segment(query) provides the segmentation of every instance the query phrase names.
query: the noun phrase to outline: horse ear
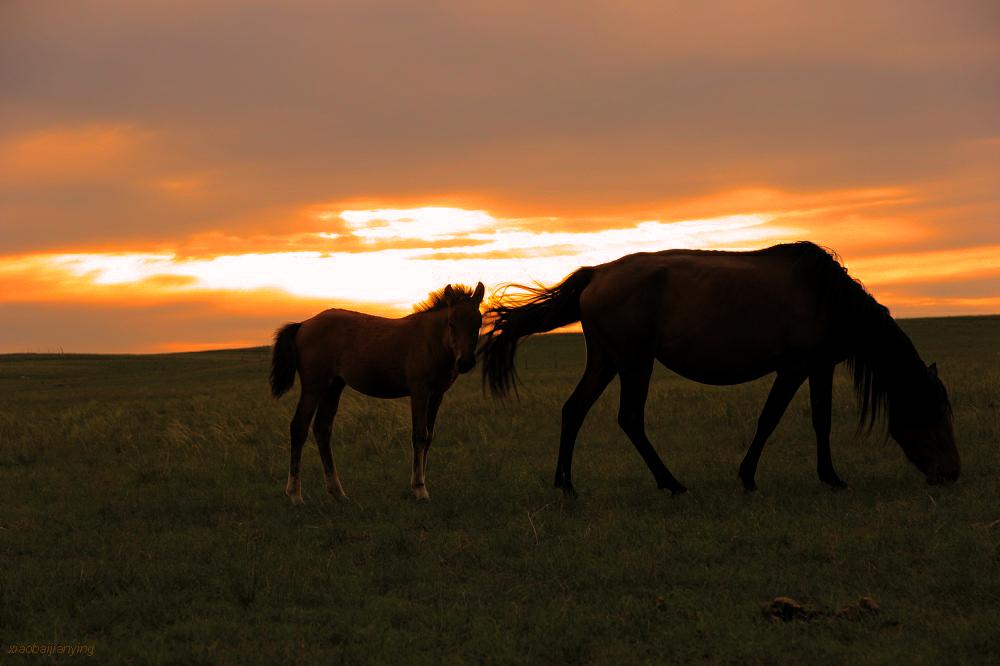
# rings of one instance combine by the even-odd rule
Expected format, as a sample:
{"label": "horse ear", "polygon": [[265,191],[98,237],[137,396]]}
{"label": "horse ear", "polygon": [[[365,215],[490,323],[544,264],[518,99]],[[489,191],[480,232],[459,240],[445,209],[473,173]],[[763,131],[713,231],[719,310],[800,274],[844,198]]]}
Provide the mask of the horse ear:
{"label": "horse ear", "polygon": [[929,364],[928,369],[930,372],[934,377],[938,377],[938,369],[936,363],[936,362]]}
{"label": "horse ear", "polygon": [[477,303],[481,303],[484,297],[485,293],[485,288],[482,282],[478,282],[478,283],[472,296],[473,300]]}
{"label": "horse ear", "polygon": [[453,297],[454,292],[452,286],[449,284],[444,288],[443,293],[446,298],[450,298]]}

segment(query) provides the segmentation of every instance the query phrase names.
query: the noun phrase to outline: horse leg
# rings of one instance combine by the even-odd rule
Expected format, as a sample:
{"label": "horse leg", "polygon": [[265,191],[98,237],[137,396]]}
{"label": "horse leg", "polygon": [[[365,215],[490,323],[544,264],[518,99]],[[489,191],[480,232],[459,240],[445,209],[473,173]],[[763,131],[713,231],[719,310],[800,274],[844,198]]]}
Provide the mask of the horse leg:
{"label": "horse leg", "polygon": [[755,475],[764,444],[776,427],[788,405],[803,382],[806,376],[804,372],[796,371],[779,371],[758,420],[756,431],[748,451],[739,468],[739,476],[746,491],[756,491]]}
{"label": "horse leg", "polygon": [[443,397],[443,392],[436,392],[431,394],[428,401],[427,418],[427,439],[425,443],[419,474],[420,478],[424,480],[424,490],[425,496],[421,499],[429,499],[426,489],[426,465],[429,454],[429,448],[433,439],[436,419]]}
{"label": "horse leg", "polygon": [[572,485],[571,474],[572,459],[577,435],[587,414],[616,373],[608,357],[595,346],[588,345],[586,369],[578,384],[563,406],[559,451],[556,469],[554,486],[563,490],[564,495],[575,497],[576,493]]}
{"label": "horse leg", "polygon": [[301,492],[300,473],[300,464],[302,447],[308,436],[309,426],[315,413],[319,397],[319,393],[303,386],[302,392],[294,415],[290,424],[291,445],[290,450],[290,469],[285,491],[294,504],[302,504],[303,500]]}
{"label": "horse leg", "polygon": [[653,364],[653,358],[623,367],[619,371],[621,386],[620,405],[617,422],[629,438],[652,473],[660,489],[670,489],[673,494],[681,494],[687,490],[672,474],[664,464],[656,452],[645,433],[644,420],[645,407]]}
{"label": "horse leg", "polygon": [[332,433],[332,424],[337,412],[339,401],[345,385],[342,380],[337,379],[327,390],[320,401],[319,406],[313,424],[313,431],[318,447],[324,471],[327,492],[337,498],[347,498],[346,494],[343,489],[336,465],[333,458],[330,445]]}
{"label": "horse leg", "polygon": [[812,370],[809,376],[809,381],[812,421],[817,440],[817,472],[821,481],[835,488],[846,488],[847,484],[839,478],[833,467],[830,446],[831,416],[832,406],[832,389],[834,368],[834,364],[825,364]]}
{"label": "horse leg", "polygon": [[434,392],[429,396],[427,417],[428,423],[428,438],[432,440],[437,415],[442,402],[444,393],[442,392]]}
{"label": "horse leg", "polygon": [[430,439],[429,434],[429,416],[431,401],[431,396],[425,392],[414,392],[411,397],[413,463],[411,474],[411,487],[417,500],[429,500],[425,476],[425,462]]}

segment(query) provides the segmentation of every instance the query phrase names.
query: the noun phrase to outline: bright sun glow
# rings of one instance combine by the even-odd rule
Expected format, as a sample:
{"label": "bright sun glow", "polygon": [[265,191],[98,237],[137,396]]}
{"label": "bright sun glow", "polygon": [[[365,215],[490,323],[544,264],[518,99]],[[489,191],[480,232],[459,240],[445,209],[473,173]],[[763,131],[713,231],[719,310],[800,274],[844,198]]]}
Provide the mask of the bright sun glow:
{"label": "bright sun glow", "polygon": [[[651,220],[576,230],[557,219],[497,218],[485,211],[443,207],[424,207],[407,209],[308,209],[327,229],[307,233],[304,250],[187,255],[180,252],[106,252],[27,255],[0,260],[0,279],[10,287],[8,301],[39,302],[43,301],[164,302],[210,296],[219,307],[252,308],[254,303],[297,308],[293,299],[304,299],[302,317],[321,307],[343,307],[387,314],[402,314],[444,284],[484,282],[491,289],[508,282],[552,284],[580,266],[600,264],[630,253],[674,248],[747,249],[813,236],[800,214],[753,213],[674,221]],[[848,268],[893,307],[900,305],[913,314],[931,313],[942,303],[961,311],[986,311],[998,307],[994,294],[975,298],[941,296],[933,300],[905,291],[915,276],[941,284],[970,277],[992,279],[1000,275],[1000,246],[892,255],[855,256]]]}
{"label": "bright sun glow", "polygon": [[[50,255],[33,260],[45,270],[61,272],[68,278],[103,286],[142,284],[147,288],[177,292],[207,290],[280,290],[300,297],[348,303],[376,303],[401,312],[447,282],[484,283],[492,286],[511,281],[554,282],[581,265],[603,263],[630,252],[685,247],[750,247],[796,236],[798,229],[772,226],[767,215],[737,215],[710,219],[675,222],[644,221],[625,228],[575,232],[543,232],[530,230],[519,220],[498,220],[485,212],[440,207],[408,209],[346,210],[340,213],[354,239],[372,245],[363,252],[336,250],[341,234],[324,232],[319,235],[331,243],[330,251],[232,254],[205,258],[187,258],[171,253],[103,253]],[[415,241],[403,249],[378,247],[380,242]],[[445,248],[435,246],[440,240],[452,241]]]}

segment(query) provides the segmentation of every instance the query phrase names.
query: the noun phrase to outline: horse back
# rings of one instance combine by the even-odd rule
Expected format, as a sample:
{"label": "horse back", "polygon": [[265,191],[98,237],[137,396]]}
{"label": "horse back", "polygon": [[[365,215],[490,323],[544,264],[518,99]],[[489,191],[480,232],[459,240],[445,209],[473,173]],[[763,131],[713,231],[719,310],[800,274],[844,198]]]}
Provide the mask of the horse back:
{"label": "horse back", "polygon": [[391,319],[342,309],[330,309],[320,313],[302,323],[296,340],[299,358],[299,370],[304,385],[326,386],[335,378],[339,378],[349,386],[367,395],[386,398],[403,397],[410,394],[407,378],[408,353],[414,334],[413,327],[407,319]]}
{"label": "horse back", "polygon": [[584,325],[619,349],[648,349],[669,367],[690,378],[709,383],[739,383],[773,371],[785,363],[814,353],[828,344],[828,318],[820,288],[802,269],[802,263],[790,255],[729,252],[670,251],[632,255],[599,267],[594,278],[581,297],[581,315]]}

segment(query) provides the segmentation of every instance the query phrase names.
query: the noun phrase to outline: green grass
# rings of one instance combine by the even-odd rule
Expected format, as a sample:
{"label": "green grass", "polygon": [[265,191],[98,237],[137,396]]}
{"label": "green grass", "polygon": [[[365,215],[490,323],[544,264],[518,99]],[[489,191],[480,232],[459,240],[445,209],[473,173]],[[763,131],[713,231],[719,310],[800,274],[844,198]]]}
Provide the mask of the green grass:
{"label": "green grass", "polygon": [[[763,453],[756,495],[742,492],[735,476],[768,387],[768,381],[714,389],[657,371],[647,415],[650,438],[690,495],[674,498],[657,490],[651,476],[616,424],[617,385],[594,407],[581,434],[573,472],[580,499],[567,501],[551,488],[562,403],[580,374],[584,353],[579,336],[546,336],[528,342],[522,356],[522,400],[503,404],[482,396],[477,375],[464,376],[445,398],[428,468],[431,503],[413,502],[409,489],[409,411],[404,401],[376,401],[347,391],[334,429],[334,451],[351,503],[338,503],[325,494],[318,455],[311,441],[303,453],[305,507],[291,507],[283,493],[287,461],[287,423],[298,392],[276,403],[266,393],[267,351],[255,350],[157,356],[4,356],[0,365],[0,661],[18,663],[7,646],[24,643],[89,644],[100,663],[276,663],[280,660],[407,663],[514,662],[981,662],[1000,653],[1000,317],[905,321],[904,326],[927,361],[936,360],[951,394],[965,472],[953,488],[929,488],[893,442],[854,436],[855,412],[845,374],[838,373],[834,412],[834,461],[851,489],[833,493],[814,479],[815,451],[804,387]],[[759,607],[780,594],[829,611],[869,594],[883,609],[876,617],[770,624]]]}

